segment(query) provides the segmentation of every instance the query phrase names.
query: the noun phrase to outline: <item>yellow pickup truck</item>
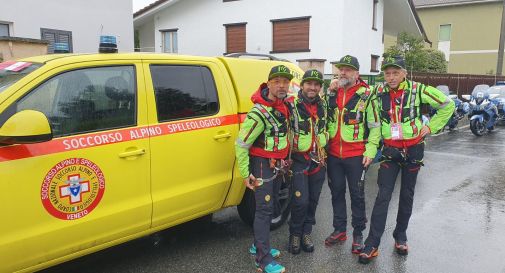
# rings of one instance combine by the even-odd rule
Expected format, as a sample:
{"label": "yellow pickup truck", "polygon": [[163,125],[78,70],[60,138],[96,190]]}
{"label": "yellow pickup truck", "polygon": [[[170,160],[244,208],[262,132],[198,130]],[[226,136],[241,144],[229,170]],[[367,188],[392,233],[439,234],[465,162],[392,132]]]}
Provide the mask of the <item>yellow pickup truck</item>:
{"label": "yellow pickup truck", "polygon": [[[3,203],[0,207],[0,272],[29,272],[38,270],[212,213],[222,208],[239,205],[239,215],[250,224],[254,216],[254,200],[250,192],[246,191],[235,164],[234,144],[243,115],[252,107],[250,96],[267,77],[272,66],[282,63],[289,67],[294,75],[291,92],[296,92],[303,72],[297,65],[281,61],[223,57],[203,57],[161,54],[132,53],[128,54],[71,54],[39,56],[16,61],[0,63],[0,199]],[[283,209],[272,225],[282,225],[289,213],[289,187],[281,191]]]}

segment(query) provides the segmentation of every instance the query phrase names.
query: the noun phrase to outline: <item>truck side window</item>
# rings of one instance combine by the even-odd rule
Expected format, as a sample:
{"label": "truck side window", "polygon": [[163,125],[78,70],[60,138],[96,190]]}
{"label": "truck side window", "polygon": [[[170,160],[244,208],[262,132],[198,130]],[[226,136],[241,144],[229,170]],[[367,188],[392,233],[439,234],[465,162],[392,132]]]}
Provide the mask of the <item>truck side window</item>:
{"label": "truck side window", "polygon": [[59,74],[47,80],[18,101],[16,105],[16,112],[29,109],[43,112],[48,118],[55,137],[102,130],[126,127],[136,125],[136,95],[134,66],[115,66],[113,67],[98,67],[75,70]]}
{"label": "truck side window", "polygon": [[213,115],[218,112],[218,104],[217,91],[211,71],[207,67],[199,66],[156,65],[151,65],[150,69],[153,81],[159,122],[196,117]]}

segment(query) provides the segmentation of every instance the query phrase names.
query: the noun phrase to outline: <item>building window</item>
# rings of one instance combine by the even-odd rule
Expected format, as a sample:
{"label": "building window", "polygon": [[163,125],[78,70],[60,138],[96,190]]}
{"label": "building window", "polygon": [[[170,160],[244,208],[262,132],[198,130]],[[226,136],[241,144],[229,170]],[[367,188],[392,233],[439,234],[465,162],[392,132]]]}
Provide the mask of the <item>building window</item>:
{"label": "building window", "polygon": [[162,48],[164,53],[178,53],[178,37],[177,33],[178,29],[168,29],[166,30],[159,30],[162,34]]}
{"label": "building window", "polygon": [[9,28],[9,24],[1,23],[0,24],[0,36],[10,36]]}
{"label": "building window", "polygon": [[235,24],[225,24],[226,32],[226,53],[233,53],[246,52],[246,23],[237,23]]}
{"label": "building window", "polygon": [[379,61],[379,57],[381,56],[375,55],[371,55],[371,67],[370,72],[379,72],[378,65]]}
{"label": "building window", "polygon": [[273,27],[273,50],[269,53],[303,52],[310,52],[309,43],[310,17],[301,17],[299,18],[279,19],[275,20],[271,20]]}
{"label": "building window", "polygon": [[372,0],[373,2],[373,14],[372,29],[376,31],[377,31],[377,8],[379,0]]}
{"label": "building window", "polygon": [[439,41],[450,41],[451,39],[451,24],[446,24],[444,25],[440,25],[439,34]]}
{"label": "building window", "polygon": [[202,66],[198,66],[156,65],[151,65],[150,68],[155,94],[158,120],[159,122],[213,115],[217,113],[219,109],[218,104],[217,90],[212,73],[209,68]]}
{"label": "building window", "polygon": [[54,44],[57,43],[63,43],[68,44],[68,47],[69,53],[73,53],[72,32],[68,31],[52,29],[41,28],[41,38],[42,40],[46,40],[49,42],[48,47],[48,53],[54,53]]}

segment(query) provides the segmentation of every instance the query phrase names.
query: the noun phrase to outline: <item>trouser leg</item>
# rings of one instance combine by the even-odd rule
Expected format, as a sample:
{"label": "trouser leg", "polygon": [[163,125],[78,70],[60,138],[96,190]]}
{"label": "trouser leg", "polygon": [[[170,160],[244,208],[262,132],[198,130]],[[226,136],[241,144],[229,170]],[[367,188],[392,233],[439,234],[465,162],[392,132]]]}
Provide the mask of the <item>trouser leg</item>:
{"label": "trouser leg", "polygon": [[334,229],[342,232],[346,231],[347,223],[347,214],[345,197],[346,189],[346,182],[344,166],[342,160],[329,154],[328,159],[327,167],[328,173],[328,185],[330,189],[332,198],[333,216],[333,225]]}
{"label": "trouser leg", "polygon": [[381,163],[378,174],[378,184],[379,190],[374,205],[372,213],[369,235],[365,242],[365,245],[375,247],[379,246],[381,237],[384,231],[387,217],[388,209],[392,193],[394,189],[396,179],[400,170],[400,166],[398,163],[391,161],[386,161]]}
{"label": "trouser leg", "polygon": [[420,161],[422,161],[424,150],[424,144],[419,144],[408,149],[409,161],[402,167],[401,182],[401,186],[399,199],[398,212],[396,222],[397,222],[396,227],[393,233],[393,237],[397,240],[402,241],[407,241],[407,237],[406,232],[412,212],[414,197],[414,193],[418,174],[421,167]]}
{"label": "trouser leg", "polygon": [[315,216],[318,203],[322,189],[322,187],[326,177],[326,167],[320,167],[318,171],[312,174],[310,169],[309,171],[308,182],[309,198],[309,202],[305,219],[303,227],[303,234],[312,234],[312,228],[316,223]]}
{"label": "trouser leg", "polygon": [[365,208],[364,191],[364,187],[359,186],[359,182],[363,171],[363,167],[362,163],[363,157],[361,156],[343,159],[345,168],[351,200],[352,224],[354,230],[352,235],[362,235],[362,231],[366,228],[366,217]]}
{"label": "trouser leg", "polygon": [[[254,193],[256,204],[256,208],[253,226],[254,236],[254,243],[257,249],[256,257],[256,261],[263,267],[272,262],[273,258],[270,253],[270,225],[274,207],[273,202],[274,204],[274,183],[279,182],[275,181],[266,182],[256,188]],[[251,173],[257,178],[267,179],[273,177],[274,173],[270,168],[268,159],[256,157],[251,157]]]}
{"label": "trouser leg", "polygon": [[308,164],[311,163],[302,157],[299,159],[294,159],[292,167],[293,176],[292,179],[291,212],[291,217],[289,223],[289,230],[291,235],[301,236],[303,229],[303,224],[306,216],[309,199],[308,188],[309,187],[307,174]]}

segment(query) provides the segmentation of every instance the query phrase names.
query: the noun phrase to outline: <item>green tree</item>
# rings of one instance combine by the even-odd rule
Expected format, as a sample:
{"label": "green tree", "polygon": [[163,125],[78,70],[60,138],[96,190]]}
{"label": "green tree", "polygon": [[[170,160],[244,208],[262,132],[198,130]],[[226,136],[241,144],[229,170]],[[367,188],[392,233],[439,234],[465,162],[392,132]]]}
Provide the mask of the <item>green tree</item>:
{"label": "green tree", "polygon": [[406,62],[407,70],[417,72],[447,73],[447,64],[444,55],[441,51],[432,49],[426,49],[424,46],[424,41],[421,37],[417,37],[402,31],[398,36],[396,45],[389,48],[385,51],[384,57],[389,56],[403,56]]}

